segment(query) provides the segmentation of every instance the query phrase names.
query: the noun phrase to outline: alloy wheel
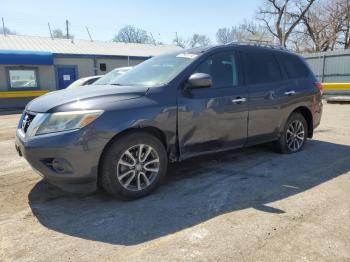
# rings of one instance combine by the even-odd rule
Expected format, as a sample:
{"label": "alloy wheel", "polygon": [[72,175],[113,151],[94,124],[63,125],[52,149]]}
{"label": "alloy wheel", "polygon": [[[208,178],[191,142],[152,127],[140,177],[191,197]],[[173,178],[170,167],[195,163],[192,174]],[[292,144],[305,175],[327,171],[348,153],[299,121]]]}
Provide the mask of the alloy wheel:
{"label": "alloy wheel", "polygon": [[305,129],[303,123],[299,120],[293,120],[289,125],[286,134],[286,140],[288,148],[293,152],[298,151],[302,146],[304,142],[305,138]]}
{"label": "alloy wheel", "polygon": [[159,157],[155,149],[149,145],[143,144],[138,144],[126,150],[121,156],[117,163],[117,177],[120,183],[125,189],[133,191],[139,191],[144,189],[151,185],[158,175],[160,168],[160,162]]}

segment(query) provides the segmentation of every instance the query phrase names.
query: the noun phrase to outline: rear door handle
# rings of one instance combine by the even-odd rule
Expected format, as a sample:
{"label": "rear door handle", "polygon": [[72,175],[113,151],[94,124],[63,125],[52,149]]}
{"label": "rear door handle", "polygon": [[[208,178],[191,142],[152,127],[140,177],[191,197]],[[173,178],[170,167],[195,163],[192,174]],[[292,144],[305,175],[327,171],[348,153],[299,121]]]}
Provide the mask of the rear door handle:
{"label": "rear door handle", "polygon": [[235,98],[237,99],[233,99],[232,102],[235,103],[243,103],[247,101],[247,99],[245,98]]}
{"label": "rear door handle", "polygon": [[296,92],[293,90],[289,91],[287,91],[283,94],[288,95],[294,95]]}

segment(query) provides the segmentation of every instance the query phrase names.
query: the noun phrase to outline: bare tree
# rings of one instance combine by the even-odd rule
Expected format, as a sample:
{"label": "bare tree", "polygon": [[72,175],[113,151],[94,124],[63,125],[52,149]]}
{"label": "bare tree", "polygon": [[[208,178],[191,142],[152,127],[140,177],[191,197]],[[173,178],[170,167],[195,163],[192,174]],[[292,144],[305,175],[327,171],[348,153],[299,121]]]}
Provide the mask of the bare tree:
{"label": "bare tree", "polygon": [[219,44],[227,44],[231,42],[235,41],[235,28],[233,27],[229,28],[219,28],[216,34],[216,39]]}
{"label": "bare tree", "polygon": [[188,41],[187,41],[183,38],[178,36],[178,35],[176,32],[175,38],[173,40],[173,44],[182,48],[186,48],[186,47],[188,43]]}
{"label": "bare tree", "polygon": [[347,48],[347,43],[349,43],[349,35],[350,23],[349,25],[350,9],[349,0],[319,0],[308,10],[302,18],[302,23],[289,39],[293,43],[297,51],[319,52],[333,50],[336,48]]}
{"label": "bare tree", "polygon": [[272,43],[274,39],[270,36],[268,31],[265,27],[261,26],[261,25],[246,21],[239,27],[241,31],[246,32],[246,35],[241,36],[242,40],[243,41],[258,42],[268,43]]}
{"label": "bare tree", "polygon": [[151,43],[152,41],[151,37],[149,35],[146,30],[134,27],[133,25],[127,25],[125,26],[119,30],[118,34],[114,37],[113,41],[117,42],[134,43]]}
{"label": "bare tree", "polygon": [[211,41],[209,37],[205,35],[198,34],[198,33],[193,34],[190,38],[186,39],[182,37],[179,37],[177,33],[176,34],[174,40],[173,38],[173,43],[178,46],[182,48],[190,47],[191,48],[205,46],[207,46],[211,44]]}
{"label": "bare tree", "polygon": [[[67,35],[64,33],[63,32],[61,29],[57,28],[56,28],[52,30],[52,37],[55,38],[63,39],[67,39]],[[74,35],[73,34],[69,34],[69,39],[74,39]]]}
{"label": "bare tree", "polygon": [[251,22],[246,21],[238,26],[234,26],[230,28],[219,28],[216,34],[217,42],[221,44],[226,44],[232,42],[267,42],[269,43],[273,41],[269,36],[267,30],[263,26],[255,24]]}
{"label": "bare tree", "polygon": [[289,37],[292,33],[294,29],[298,26],[302,19],[315,1],[316,0],[264,0],[264,4],[258,9],[257,19],[263,22],[270,34],[278,39],[280,45],[286,48],[286,43]]}
{"label": "bare tree", "polygon": [[340,10],[342,10],[342,20],[340,32],[340,37],[339,42],[344,48],[345,49],[350,49],[350,0],[338,0],[338,6],[340,6]]}
{"label": "bare tree", "polygon": [[322,51],[326,51],[330,48],[331,42],[331,34],[334,34],[329,29],[330,25],[329,24],[329,20],[330,16],[324,12],[325,7],[324,3],[318,2],[301,18],[304,26],[304,30],[299,33],[306,35],[301,38],[303,42],[299,42],[299,46],[297,49],[308,51],[315,51],[317,52]]}
{"label": "bare tree", "polygon": [[193,48],[193,47],[206,46],[210,45],[211,43],[211,42],[210,38],[205,35],[203,35],[195,33],[196,34],[193,34],[189,40],[189,46]]}
{"label": "bare tree", "polygon": [[305,52],[310,52],[314,51],[312,42],[309,37],[304,31],[299,31],[301,32],[293,32],[290,36],[288,42],[288,47],[298,53]]}
{"label": "bare tree", "polygon": [[66,38],[66,36],[61,29],[57,28],[55,29],[53,29],[52,32],[52,36],[55,38]]}

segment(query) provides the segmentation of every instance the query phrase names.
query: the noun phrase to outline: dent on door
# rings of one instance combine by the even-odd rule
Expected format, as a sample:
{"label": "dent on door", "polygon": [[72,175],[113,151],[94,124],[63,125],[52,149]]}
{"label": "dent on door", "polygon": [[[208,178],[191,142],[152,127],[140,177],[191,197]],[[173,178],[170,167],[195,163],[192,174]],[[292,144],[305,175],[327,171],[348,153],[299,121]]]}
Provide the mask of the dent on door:
{"label": "dent on door", "polygon": [[219,97],[205,97],[212,91],[208,90],[195,90],[193,94],[189,96],[183,96],[180,102],[178,115],[179,119],[178,129],[180,149],[182,156],[190,155],[208,151],[218,150],[227,148],[240,147],[246,142],[247,129],[248,107],[247,103],[233,102],[235,98],[239,97],[239,88],[237,88],[237,95],[232,94],[232,90],[228,95],[223,91]]}
{"label": "dent on door", "polygon": [[180,148],[181,157],[198,154],[208,151],[216,151],[241,146],[246,142],[247,134],[248,105],[247,100],[247,90],[244,86],[240,86],[238,80],[237,59],[235,53],[231,51],[224,51],[210,55],[198,65],[194,72],[210,75],[212,82],[211,87],[202,88],[180,89],[178,99],[179,110],[178,115],[178,133]]}

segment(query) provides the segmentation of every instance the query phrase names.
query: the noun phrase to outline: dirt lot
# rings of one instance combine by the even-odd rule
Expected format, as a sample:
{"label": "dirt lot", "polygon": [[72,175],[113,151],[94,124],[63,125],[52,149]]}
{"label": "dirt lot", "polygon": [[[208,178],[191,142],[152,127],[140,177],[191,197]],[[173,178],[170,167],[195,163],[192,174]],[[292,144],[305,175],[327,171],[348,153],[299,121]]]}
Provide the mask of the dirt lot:
{"label": "dirt lot", "polygon": [[48,184],[32,171],[24,159],[18,157],[15,151],[13,138],[19,115],[0,115],[0,261],[165,261],[173,260],[226,261],[350,261],[350,105],[325,104],[323,122],[303,152],[291,155],[280,155],[272,152],[267,145],[197,158],[171,166],[167,181],[154,195],[136,201],[124,202],[112,199],[102,193],[79,195],[65,193]]}

